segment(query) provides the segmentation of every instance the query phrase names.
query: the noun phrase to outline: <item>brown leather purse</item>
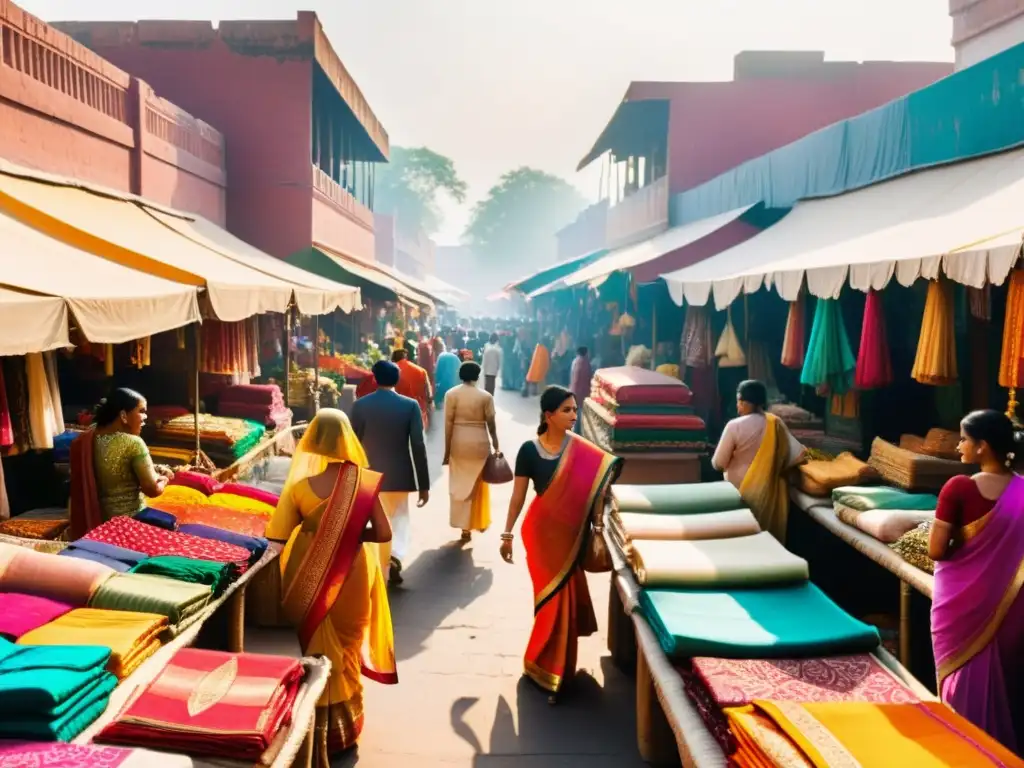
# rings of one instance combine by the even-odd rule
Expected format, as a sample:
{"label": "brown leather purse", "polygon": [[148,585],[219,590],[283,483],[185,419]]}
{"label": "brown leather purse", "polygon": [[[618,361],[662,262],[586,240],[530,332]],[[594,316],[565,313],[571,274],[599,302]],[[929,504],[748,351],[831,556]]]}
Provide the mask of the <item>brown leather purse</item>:
{"label": "brown leather purse", "polygon": [[482,478],[483,482],[492,485],[506,484],[512,481],[514,477],[513,471],[501,452],[495,452],[490,454],[485,463],[482,474]]}
{"label": "brown leather purse", "polygon": [[604,526],[602,522],[592,522],[590,533],[581,565],[584,571],[591,573],[605,573],[611,571],[613,566],[610,552],[603,534]]}

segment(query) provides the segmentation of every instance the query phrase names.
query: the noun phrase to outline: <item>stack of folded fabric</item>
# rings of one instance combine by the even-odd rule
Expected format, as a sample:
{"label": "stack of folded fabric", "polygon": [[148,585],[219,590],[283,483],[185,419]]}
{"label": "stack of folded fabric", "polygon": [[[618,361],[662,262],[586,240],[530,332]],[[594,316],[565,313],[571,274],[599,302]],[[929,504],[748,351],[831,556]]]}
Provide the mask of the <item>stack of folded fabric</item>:
{"label": "stack of folded fabric", "polygon": [[223,563],[173,556],[158,556],[145,559],[132,569],[133,573],[159,576],[195,585],[206,585],[215,597],[219,596],[237,577],[235,566],[229,563]]}
{"label": "stack of folded fabric", "polygon": [[219,415],[250,420],[261,424],[270,429],[277,429],[291,425],[292,412],[286,407],[281,389],[275,383],[266,385],[237,385],[228,387],[220,393],[218,404]]}
{"label": "stack of folded fabric", "polygon": [[608,529],[612,537],[635,570],[638,566],[638,559],[633,545],[635,541],[689,541],[707,539],[728,539],[756,534],[761,530],[752,513],[746,509],[688,515],[625,513],[612,512],[609,516]]}
{"label": "stack of folded fabric", "polygon": [[820,498],[828,497],[836,488],[844,486],[860,485],[879,480],[878,474],[871,466],[855,457],[852,453],[844,452],[832,459],[811,459],[798,467],[795,486],[808,495]]}
{"label": "stack of folded fabric", "polygon": [[18,593],[0,593],[0,637],[15,641],[28,632],[54,620],[74,609],[72,604],[48,598]]}
{"label": "stack of folded fabric", "polygon": [[768,411],[783,421],[789,428],[810,431],[824,431],[824,422],[809,411],[791,403],[777,403],[769,406]]}
{"label": "stack of folded fabric", "polygon": [[837,488],[832,494],[834,508],[838,519],[887,544],[893,544],[903,535],[925,522],[934,520],[938,499],[933,494],[912,494],[900,489],[885,487],[852,487]]}
{"label": "stack of folded fabric", "polygon": [[102,584],[117,572],[113,569],[103,564],[87,560],[37,552],[30,549],[0,544],[0,592],[25,594],[48,598],[80,607],[88,605],[89,601]]}
{"label": "stack of folded fabric", "polygon": [[146,558],[144,553],[139,552],[89,539],[83,538],[72,543],[59,554],[64,557],[68,557],[100,563],[118,572],[123,573],[130,571],[133,567]]}
{"label": "stack of folded fabric", "polygon": [[[133,573],[118,573],[103,584],[97,591],[90,602],[90,607],[98,609],[160,615],[167,618],[167,637],[174,637],[197,620],[212,598],[211,586],[204,583],[197,583],[140,572],[137,567]],[[224,565],[211,563],[215,567]]]}
{"label": "stack of folded fabric", "polygon": [[[258,422],[235,418],[199,414],[199,436],[202,450],[218,467],[228,467],[258,445],[266,433],[266,426]],[[194,447],[196,435],[193,414],[172,419],[152,429],[152,437],[148,442],[156,446],[188,449]]]}
{"label": "stack of folded fabric", "polygon": [[66,514],[60,519],[31,519],[20,515],[0,523],[0,535],[39,540],[56,540],[64,533],[69,526],[69,521]]}
{"label": "stack of folded fabric", "polygon": [[584,435],[606,450],[618,453],[641,452],[704,453],[707,447],[707,426],[690,405],[692,393],[680,380],[659,373],[631,366],[599,369],[592,380],[591,395],[583,404],[582,423]]}
{"label": "stack of folded fabric", "polygon": [[180,470],[175,472],[174,476],[168,483],[169,486],[180,486],[192,489],[205,496],[209,496],[220,491],[222,484],[210,475],[205,474],[191,470]]}
{"label": "stack of folded fabric", "polygon": [[207,525],[191,524],[179,525],[177,529],[180,533],[235,545],[242,547],[249,551],[250,555],[249,561],[250,565],[258,561],[268,549],[269,542],[266,538],[250,536]]}
{"label": "stack of folded fabric", "polygon": [[[68,645],[57,643],[41,646],[14,644],[0,638],[0,738],[67,741],[75,738],[102,714],[117,683],[116,677],[107,671],[111,654],[110,648],[94,645]],[[0,751],[0,765],[22,766],[37,764],[8,762]],[[43,766],[60,763],[37,763]]]}
{"label": "stack of folded fabric", "polygon": [[111,724],[106,726],[96,738],[98,742],[147,747],[196,755],[230,758],[269,765],[286,738],[293,708],[303,676],[303,667],[298,659],[256,654],[234,654],[186,648],[179,651],[146,689],[132,698]]}
{"label": "stack of folded fabric", "polygon": [[161,647],[160,637],[167,627],[167,618],[163,615],[91,608],[80,608],[71,611],[48,623],[23,635],[18,641],[18,645],[58,646],[72,644],[76,646],[100,646],[109,651],[108,670],[120,680],[125,679]]}
{"label": "stack of folded fabric", "polygon": [[938,492],[952,476],[964,474],[973,474],[978,468],[947,458],[939,458],[897,446],[876,437],[873,441],[869,463],[885,481],[906,490]]}
{"label": "stack of folded fabric", "polygon": [[194,524],[206,525],[254,537],[262,537],[268,523],[268,517],[206,503],[195,503],[173,500],[156,499],[151,502],[157,504],[160,511],[170,515],[175,519],[175,528],[179,525]]}

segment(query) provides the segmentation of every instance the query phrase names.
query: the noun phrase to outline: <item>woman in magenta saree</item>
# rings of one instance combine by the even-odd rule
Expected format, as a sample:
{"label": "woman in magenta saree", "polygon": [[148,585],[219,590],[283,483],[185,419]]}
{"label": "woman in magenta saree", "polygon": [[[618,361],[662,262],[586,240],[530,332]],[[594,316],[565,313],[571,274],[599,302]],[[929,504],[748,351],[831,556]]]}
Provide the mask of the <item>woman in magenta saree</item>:
{"label": "woman in magenta saree", "polygon": [[1006,415],[993,411],[977,411],[962,421],[960,451],[965,462],[980,464],[982,472],[972,477],[954,478],[942,489],[929,551],[936,560],[935,581],[932,609],[932,635],[941,699],[1014,752],[1024,747],[1024,524],[1024,479],[1010,471],[1015,456],[1013,427]]}

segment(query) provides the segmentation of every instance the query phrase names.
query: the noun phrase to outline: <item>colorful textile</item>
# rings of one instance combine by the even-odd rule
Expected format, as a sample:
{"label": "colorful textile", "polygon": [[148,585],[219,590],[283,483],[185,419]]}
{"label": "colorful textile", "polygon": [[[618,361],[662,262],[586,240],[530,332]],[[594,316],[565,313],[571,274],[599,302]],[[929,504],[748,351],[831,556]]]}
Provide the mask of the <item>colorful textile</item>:
{"label": "colorful textile", "polygon": [[955,330],[955,312],[952,282],[940,279],[929,284],[916,356],[910,376],[920,383],[937,386],[947,386],[954,383],[958,378]]}
{"label": "colorful textile", "polygon": [[0,534],[23,538],[45,540],[55,540],[69,527],[69,520],[22,520],[17,517],[0,523]]}
{"label": "colorful textile", "polygon": [[7,563],[0,571],[0,592],[21,593],[45,597],[79,606],[85,606],[99,587],[116,572],[112,569],[97,563],[33,551],[25,548],[0,545]]}
{"label": "colorful textile", "polygon": [[264,516],[208,504],[199,505],[172,503],[161,503],[161,509],[175,517],[178,525],[195,524],[206,525],[255,537],[263,537],[268,521]]}
{"label": "colorful textile", "polygon": [[594,375],[592,389],[602,394],[610,401],[621,405],[641,404],[689,405],[692,399],[692,392],[680,381],[649,370],[627,366],[613,368],[601,368]]}
{"label": "colorful textile", "polygon": [[161,508],[158,505],[162,503],[190,503],[199,504],[206,503],[208,499],[207,494],[203,491],[183,485],[168,485],[160,496],[152,499],[147,498],[147,505],[153,508]]}
{"label": "colorful textile", "polygon": [[118,572],[126,572],[147,557],[143,553],[89,539],[79,539],[59,554],[64,557],[71,557],[89,560],[106,565]]}
{"label": "colorful textile", "polygon": [[118,517],[105,523],[88,534],[89,539],[138,551],[150,556],[165,555],[175,555],[235,564],[242,573],[247,569],[250,556],[249,551],[239,546],[157,528],[127,517]]}
{"label": "colorful textile", "polygon": [[902,536],[915,528],[923,522],[935,520],[935,512],[924,510],[898,510],[880,509],[863,512],[836,505],[835,510],[838,518],[880,541],[887,544],[895,543]]}
{"label": "colorful textile", "polygon": [[172,514],[148,507],[132,517],[139,521],[160,528],[173,531],[177,528],[177,518]]}
{"label": "colorful textile", "polygon": [[733,754],[737,748],[735,737],[730,730],[728,722],[721,710],[699,678],[690,670],[680,665],[675,668],[682,679],[684,688],[706,727],[727,756]]}
{"label": "colorful textile", "polygon": [[1000,386],[1006,388],[1017,388],[1024,384],[1024,335],[1024,269],[1015,269],[1010,276],[1005,315],[998,380]]}
{"label": "colorful textile", "polygon": [[189,470],[176,472],[173,478],[169,481],[168,485],[173,486],[181,486],[195,490],[201,493],[206,497],[221,490],[222,484],[215,480],[212,476]]}
{"label": "colorful textile", "polygon": [[1021,732],[1015,730],[1015,717],[1024,710],[1020,686],[1015,682],[1024,679],[1024,647],[1020,641],[1024,636],[1024,500],[1024,478],[1015,475],[989,513],[955,532],[960,543],[947,559],[936,562],[932,615],[933,647],[942,699],[962,715],[1011,749],[1019,751]]}
{"label": "colorful textile", "polygon": [[105,582],[91,599],[90,608],[158,615],[166,617],[173,636],[197,619],[212,597],[211,588],[205,584],[191,583],[161,576],[133,573],[119,573]]}
{"label": "colorful textile", "polygon": [[916,703],[920,699],[870,653],[816,658],[763,660],[753,659],[729,659],[698,657],[692,660],[693,671],[701,680],[720,708],[744,706],[757,699],[802,702],[856,701],[891,704]]}
{"label": "colorful textile", "polygon": [[22,636],[18,641],[19,645],[57,646],[72,643],[76,646],[100,646],[111,651],[107,669],[120,680],[126,679],[144,661],[160,648],[160,634],[167,628],[167,618],[161,615],[89,608],[78,608]]}
{"label": "colorful textile", "polygon": [[856,363],[844,325],[839,300],[818,298],[806,356],[800,379],[800,383],[830,394],[845,394],[853,385]]}
{"label": "colorful textile", "polygon": [[578,637],[592,634],[598,629],[585,575],[580,567],[581,553],[589,544],[592,518],[621,467],[620,460],[581,438],[570,435],[551,480],[543,492],[534,498],[523,520],[521,533],[534,594],[534,623],[525,656],[525,673],[545,690],[557,692],[575,672]]}
{"label": "colorful textile", "polygon": [[132,568],[132,573],[145,574],[164,577],[178,581],[209,586],[216,598],[237,578],[237,571],[231,563],[216,563],[211,561],[173,556],[158,556],[148,558]]}
{"label": "colorful textile", "polygon": [[734,538],[755,535],[761,531],[751,510],[741,509],[728,511],[686,515],[659,515],[636,513],[613,513],[609,523],[618,527],[627,543],[636,540],[660,540],[675,541]]}
{"label": "colorful textile", "polygon": [[596,401],[587,397],[585,401],[586,407],[593,409],[597,415],[618,431],[619,429],[638,430],[662,430],[705,431],[705,426],[703,419],[693,414],[673,414],[651,413],[647,414],[613,413]]}
{"label": "colorful textile", "polygon": [[872,289],[867,296],[864,312],[860,344],[856,366],[855,385],[860,390],[882,388],[891,385],[893,381],[893,375],[881,295]]}
{"label": "colorful textile", "polygon": [[[725,713],[739,742],[739,751],[732,757],[738,766],[812,766],[816,768],[913,766],[917,768],[947,768],[951,766],[973,766],[993,768],[1023,768],[1024,761],[979,729],[939,702],[925,702],[914,704],[881,704],[858,702],[797,703],[757,700],[749,707],[725,709]],[[752,727],[750,716],[761,716],[760,727]]]}
{"label": "colorful textile", "polygon": [[177,652],[165,668],[140,695],[132,699],[112,723],[105,727],[97,738],[98,742],[140,745],[192,754],[258,761],[281,730],[290,724],[291,711],[303,676],[303,667],[298,659],[256,654],[235,654],[186,648]]}
{"label": "colorful textile", "polygon": [[932,494],[912,494],[900,489],[883,486],[872,487],[844,486],[835,489],[832,493],[832,502],[860,511],[877,509],[914,510],[936,510],[938,503],[938,497]]}
{"label": "colorful textile", "polygon": [[242,547],[250,552],[250,564],[254,563],[262,557],[269,545],[267,538],[249,536],[225,530],[215,527],[199,524],[184,524],[179,527],[179,532],[202,538],[229,543]]}
{"label": "colorful textile", "polygon": [[236,510],[270,517],[274,511],[274,506],[254,498],[227,493],[222,491],[209,497],[208,503]]}
{"label": "colorful textile", "polygon": [[871,651],[879,645],[878,630],[850,616],[810,582],[797,585],[752,589],[720,590],[642,589],[640,595],[640,606],[665,653],[674,659],[707,656],[735,659],[764,658],[791,658]]}
{"label": "colorful textile", "polygon": [[550,368],[551,360],[550,352],[544,344],[537,344],[534,350],[531,362],[526,375],[526,379],[527,383],[536,384],[541,384],[545,382]]}
{"label": "colorful textile", "polygon": [[684,366],[692,368],[707,368],[714,365],[714,343],[711,324],[710,310],[706,307],[699,307],[687,304],[681,340],[681,358]]}
{"label": "colorful textile", "polygon": [[266,490],[250,485],[232,482],[224,484],[217,492],[250,499],[269,505],[272,508],[276,507],[279,500],[279,495]]}
{"label": "colorful textile", "polygon": [[728,511],[742,508],[746,506],[736,488],[730,483],[722,481],[712,483],[665,485],[615,485],[608,491],[613,509],[621,513],[634,513],[680,515]]}
{"label": "colorful textile", "polygon": [[70,538],[75,539],[80,538],[103,522],[104,518],[95,471],[95,434],[91,431],[84,433],[72,443],[70,454],[71,484],[70,501]]}
{"label": "colorful textile", "polygon": [[182,755],[157,754],[146,750],[105,746],[85,745],[56,742],[33,742],[6,740],[0,742],[0,768],[192,768],[193,762],[189,757]]}
{"label": "colorful textile", "polygon": [[878,478],[877,472],[867,464],[848,452],[843,452],[831,460],[813,460],[805,462],[797,468],[799,475],[797,486],[804,492],[816,497],[830,497],[835,489],[845,486],[857,485]]}
{"label": "colorful textile", "polygon": [[793,449],[789,433],[781,419],[770,413],[764,413],[766,422],[760,444],[754,457],[739,486],[740,495],[753,512],[761,529],[771,534],[780,542],[785,543],[787,530],[789,505],[788,487],[784,474],[796,457],[790,456]]}
{"label": "colorful textile", "polygon": [[715,356],[718,360],[718,368],[739,368],[747,365],[747,357],[734,328],[731,317],[731,306],[730,308],[725,326],[715,348]]}
{"label": "colorful textile", "polygon": [[801,296],[795,301],[790,303],[784,335],[781,362],[784,367],[800,371],[804,366],[805,360],[806,332],[805,327],[806,303],[805,298]]}
{"label": "colorful textile", "polygon": [[444,352],[437,357],[435,373],[435,404],[438,408],[443,406],[445,396],[449,390],[460,384],[459,371],[461,360],[454,352]]}
{"label": "colorful textile", "polygon": [[889,545],[890,549],[897,553],[903,560],[927,573],[934,573],[935,563],[928,555],[928,547],[932,523],[927,521],[903,535],[894,543]]}
{"label": "colorful textile", "polygon": [[34,595],[15,593],[0,593],[0,636],[15,640],[30,631],[59,617],[72,610],[74,606],[68,603]]}
{"label": "colorful textile", "polygon": [[14,431],[9,410],[2,369],[0,369],[0,446],[6,447],[14,444]]}

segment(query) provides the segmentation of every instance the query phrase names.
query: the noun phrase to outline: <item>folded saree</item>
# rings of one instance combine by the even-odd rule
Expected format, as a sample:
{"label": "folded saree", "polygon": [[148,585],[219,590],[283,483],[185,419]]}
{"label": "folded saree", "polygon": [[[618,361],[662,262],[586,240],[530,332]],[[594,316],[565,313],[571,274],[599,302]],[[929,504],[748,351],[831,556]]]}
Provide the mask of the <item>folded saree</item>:
{"label": "folded saree", "polygon": [[256,654],[235,654],[187,648],[180,650],[141,694],[133,697],[112,723],[106,726],[96,739],[101,742],[144,746],[203,755],[258,761],[280,731],[291,723],[291,712],[303,675],[303,667],[298,659]]}
{"label": "folded saree", "polygon": [[640,594],[640,607],[666,653],[673,658],[704,656],[727,658],[792,658],[873,651],[880,642],[877,629],[850,616],[813,584],[807,582],[799,585],[754,589],[719,590],[643,589]]}
{"label": "folded saree", "polygon": [[24,520],[17,517],[0,523],[0,534],[31,539],[55,540],[67,529],[70,523],[68,519],[56,520]]}
{"label": "folded saree", "polygon": [[230,483],[225,483],[219,491],[223,493],[252,499],[268,505],[275,508],[279,502],[279,495],[258,487],[241,483],[232,482]]}
{"label": "folded saree", "polygon": [[738,766],[808,765],[817,768],[912,766],[916,768],[947,768],[951,766],[1002,768],[1024,768],[1024,761],[972,724],[941,703],[927,702],[912,704],[879,704],[856,702],[805,704],[757,700],[748,707],[726,709],[725,713],[740,746],[733,758]]}
{"label": "folded saree", "polygon": [[939,501],[936,495],[924,493],[914,494],[895,488],[883,486],[871,487],[846,486],[835,489],[832,493],[833,502],[861,512],[878,509],[907,510],[935,510]]}
{"label": "folded saree", "polygon": [[160,528],[174,531],[177,527],[177,520],[175,516],[167,512],[147,507],[133,516],[135,519],[141,522]]}
{"label": "folded saree", "polygon": [[116,573],[108,566],[90,561],[37,552],[26,548],[12,547],[14,551],[0,573],[0,591],[28,594],[51,598],[77,606],[85,606],[94,593],[104,581]]}
{"label": "folded saree", "polygon": [[194,504],[182,502],[164,503],[160,509],[176,517],[177,525],[197,524],[210,526],[242,534],[247,536],[262,537],[267,527],[268,518],[263,516],[206,503],[202,504]]}
{"label": "folded saree", "polygon": [[643,540],[664,540],[675,541],[735,538],[759,533],[760,529],[752,512],[746,509],[691,515],[655,515],[639,513],[613,513],[609,521],[619,528],[624,541]]}
{"label": "folded saree", "polygon": [[250,552],[250,564],[254,563],[262,557],[269,545],[267,538],[249,536],[207,525],[190,523],[179,526],[178,532],[207,539],[224,542],[242,547]]}
{"label": "folded saree", "polygon": [[89,532],[88,539],[131,549],[150,556],[173,555],[223,562],[234,563],[243,573],[248,566],[250,552],[242,547],[224,542],[161,529],[138,521],[125,515],[111,519]]}
{"label": "folded saree", "polygon": [[38,596],[16,593],[0,593],[0,636],[17,639],[28,632],[59,617],[72,610],[74,606],[69,603]]}
{"label": "folded saree", "polygon": [[679,380],[658,373],[633,366],[623,366],[612,368],[601,368],[595,374],[593,380],[593,388],[603,392],[615,402],[621,404],[644,403],[661,403],[677,405],[688,405],[692,399],[692,392]]}
{"label": "folded saree", "polygon": [[104,583],[97,591],[90,602],[90,607],[99,609],[161,615],[167,618],[171,635],[177,634],[196,618],[212,599],[212,588],[205,584],[190,583],[163,576],[137,573],[124,573],[116,575]]}
{"label": "folded saree", "polygon": [[730,482],[722,481],[711,483],[664,485],[613,485],[609,491],[612,508],[621,513],[641,513],[678,515],[717,512],[741,509],[746,507],[737,489]]}
{"label": "folded saree", "polygon": [[918,702],[918,697],[901,682],[871,654],[860,654],[798,659],[728,659],[700,657],[692,659],[692,667],[719,707],[744,706],[757,699],[800,702],[855,701],[893,704]]}
{"label": "folded saree", "polygon": [[595,415],[617,430],[622,429],[635,430],[703,431],[706,427],[704,420],[695,414],[647,413],[632,413],[614,412],[591,398],[587,398],[583,407],[593,411]]}
{"label": "folded saree", "polygon": [[145,574],[165,577],[183,582],[208,586],[216,598],[237,578],[237,571],[232,564],[172,556],[157,556],[143,561],[132,569],[132,573]]}
{"label": "folded saree", "polygon": [[79,539],[59,554],[62,556],[88,560],[106,565],[116,571],[123,573],[128,571],[135,565],[145,559],[145,554],[124,548],[88,539]]}
{"label": "folded saree", "polygon": [[735,538],[688,541],[660,541],[636,540],[632,542],[637,580],[642,586],[657,587],[718,588],[748,586],[769,586],[805,582],[810,577],[807,561],[791,553],[768,532]]}
{"label": "folded saree", "polygon": [[56,742],[0,740],[0,768],[193,768],[193,761],[187,756],[151,752],[147,750]]}
{"label": "folded saree", "polygon": [[160,648],[160,636],[167,626],[167,618],[161,615],[89,608],[78,608],[45,625],[22,636],[18,641],[18,645],[61,645],[66,644],[102,646],[111,651],[108,669],[120,680],[129,676],[144,661]]}

